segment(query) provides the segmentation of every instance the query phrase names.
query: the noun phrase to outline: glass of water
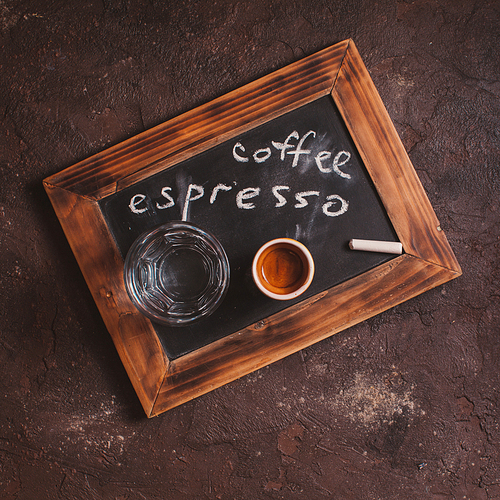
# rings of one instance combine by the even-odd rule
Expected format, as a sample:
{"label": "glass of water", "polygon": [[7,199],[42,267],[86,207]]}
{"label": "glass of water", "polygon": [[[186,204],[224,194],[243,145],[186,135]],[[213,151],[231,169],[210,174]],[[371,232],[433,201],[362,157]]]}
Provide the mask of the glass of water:
{"label": "glass of water", "polygon": [[172,326],[187,326],[213,313],[221,303],[229,287],[230,271],[228,258],[220,242],[209,232],[191,223],[174,221],[164,224],[139,236],[135,241],[126,256],[124,268],[124,278],[128,294],[139,311],[153,321]]}

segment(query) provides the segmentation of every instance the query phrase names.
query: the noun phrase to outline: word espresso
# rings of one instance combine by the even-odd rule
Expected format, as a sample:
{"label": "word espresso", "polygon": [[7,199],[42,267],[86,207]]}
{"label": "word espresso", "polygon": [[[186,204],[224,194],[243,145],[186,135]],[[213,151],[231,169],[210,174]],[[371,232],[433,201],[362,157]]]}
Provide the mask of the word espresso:
{"label": "word espresso", "polygon": [[[300,138],[297,131],[291,132],[283,143],[272,141],[272,146],[279,154],[280,159],[283,163],[288,156],[292,157],[291,168],[297,167],[301,157],[313,156],[315,164],[319,171],[324,174],[334,174],[344,179],[350,179],[351,175],[339,169],[350,161],[351,155],[348,151],[340,151],[332,158],[331,151],[320,151],[313,155],[312,150],[305,147],[306,139],[316,137],[316,132],[310,130]],[[194,183],[189,184],[184,195],[180,194],[177,198],[182,204],[182,221],[187,220],[191,203],[202,198],[209,192],[209,202],[212,206],[222,194],[231,191],[237,185],[236,181],[231,185],[218,183],[206,192],[205,187]],[[232,149],[233,158],[239,163],[250,163],[250,157],[257,164],[263,164],[272,157],[273,150],[269,147],[258,149],[250,156],[246,154],[246,148],[238,141]],[[260,187],[246,187],[238,190],[234,190],[236,208],[243,210],[254,210],[259,197],[263,194]],[[321,207],[324,214],[329,217],[336,217],[345,213],[348,209],[350,203],[337,194],[324,195]],[[143,214],[152,208],[150,199],[144,194],[138,193],[131,197],[128,207],[133,214]],[[274,200],[274,208],[283,207],[289,203],[291,187],[287,185],[276,185],[269,188]],[[322,196],[320,190],[307,190],[293,193],[294,208],[302,209],[308,206],[310,198],[318,198]],[[176,202],[172,194],[172,186],[163,186],[160,192],[161,199],[154,204],[155,210],[166,210],[175,206]]]}

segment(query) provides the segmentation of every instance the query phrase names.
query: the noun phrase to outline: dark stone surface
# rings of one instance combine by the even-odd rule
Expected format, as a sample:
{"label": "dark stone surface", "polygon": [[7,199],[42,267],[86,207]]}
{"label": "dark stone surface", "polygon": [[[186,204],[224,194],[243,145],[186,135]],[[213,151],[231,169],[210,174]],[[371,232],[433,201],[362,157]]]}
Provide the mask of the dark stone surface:
{"label": "dark stone surface", "polygon": [[[499,363],[500,359],[500,213],[500,8],[497,0],[331,1],[210,1],[184,2],[83,0],[79,2],[1,0],[0,5],[0,362],[2,369],[0,419],[0,498],[5,499],[323,499],[500,499]],[[464,276],[314,346],[154,419],[146,419],[40,183],[45,177],[126,138],[318,50],[352,36],[392,117],[464,272]]]}

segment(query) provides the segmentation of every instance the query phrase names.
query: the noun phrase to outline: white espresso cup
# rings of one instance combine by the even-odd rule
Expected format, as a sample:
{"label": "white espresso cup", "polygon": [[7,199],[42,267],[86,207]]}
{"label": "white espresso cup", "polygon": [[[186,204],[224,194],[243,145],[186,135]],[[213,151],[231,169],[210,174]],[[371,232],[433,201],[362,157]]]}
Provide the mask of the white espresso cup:
{"label": "white espresso cup", "polygon": [[281,300],[288,300],[296,298],[306,291],[313,279],[315,268],[314,261],[311,254],[305,245],[293,239],[287,238],[279,238],[266,242],[255,255],[252,266],[252,274],[254,282],[261,292],[272,299]]}

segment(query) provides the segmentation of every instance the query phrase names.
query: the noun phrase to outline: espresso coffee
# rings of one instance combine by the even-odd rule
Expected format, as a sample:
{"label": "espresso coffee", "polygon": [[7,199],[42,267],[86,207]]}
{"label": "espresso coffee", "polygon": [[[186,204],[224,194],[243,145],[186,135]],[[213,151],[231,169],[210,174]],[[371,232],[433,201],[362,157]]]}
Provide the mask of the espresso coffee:
{"label": "espresso coffee", "polygon": [[256,282],[258,286],[271,294],[283,297],[293,294],[301,289],[310,280],[312,263],[308,260],[308,250],[299,243],[292,240],[280,239],[263,248],[256,257],[254,268]]}

